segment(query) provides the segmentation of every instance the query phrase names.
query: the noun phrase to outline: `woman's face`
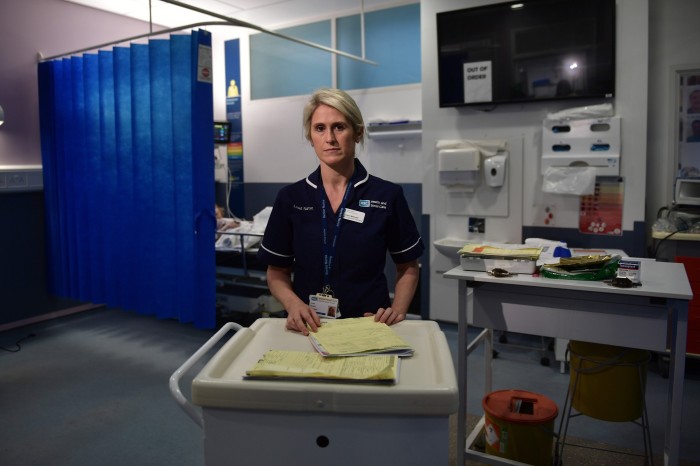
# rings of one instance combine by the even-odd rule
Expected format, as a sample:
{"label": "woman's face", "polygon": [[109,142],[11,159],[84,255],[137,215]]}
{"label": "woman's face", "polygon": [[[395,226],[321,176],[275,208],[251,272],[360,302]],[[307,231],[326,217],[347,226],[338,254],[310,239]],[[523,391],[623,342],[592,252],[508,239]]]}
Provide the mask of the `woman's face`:
{"label": "woman's face", "polygon": [[312,113],[310,128],[311,142],[317,156],[322,163],[332,167],[351,163],[355,155],[355,146],[357,139],[353,127],[343,114],[334,108],[322,104]]}

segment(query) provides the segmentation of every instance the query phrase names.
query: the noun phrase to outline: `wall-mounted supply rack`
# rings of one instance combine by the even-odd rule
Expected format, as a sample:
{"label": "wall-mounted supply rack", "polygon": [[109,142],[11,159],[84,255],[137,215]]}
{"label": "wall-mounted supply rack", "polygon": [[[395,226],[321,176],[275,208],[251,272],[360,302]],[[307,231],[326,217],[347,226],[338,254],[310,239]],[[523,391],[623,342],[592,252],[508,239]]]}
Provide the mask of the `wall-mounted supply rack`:
{"label": "wall-mounted supply rack", "polygon": [[422,137],[422,122],[420,121],[402,120],[404,121],[398,121],[375,123],[369,123],[367,126],[367,134],[370,139],[391,139],[414,138]]}

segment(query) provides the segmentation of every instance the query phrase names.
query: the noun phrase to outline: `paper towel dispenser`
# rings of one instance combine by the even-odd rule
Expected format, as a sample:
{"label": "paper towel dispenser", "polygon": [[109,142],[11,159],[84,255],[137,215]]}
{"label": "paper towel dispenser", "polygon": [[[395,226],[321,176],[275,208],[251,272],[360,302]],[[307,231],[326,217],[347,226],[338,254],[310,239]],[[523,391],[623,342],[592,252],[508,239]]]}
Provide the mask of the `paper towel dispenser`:
{"label": "paper towel dispenser", "polygon": [[452,189],[456,189],[472,191],[480,182],[481,156],[480,151],[474,147],[456,148],[442,149],[438,151],[438,166],[439,180],[440,184]]}

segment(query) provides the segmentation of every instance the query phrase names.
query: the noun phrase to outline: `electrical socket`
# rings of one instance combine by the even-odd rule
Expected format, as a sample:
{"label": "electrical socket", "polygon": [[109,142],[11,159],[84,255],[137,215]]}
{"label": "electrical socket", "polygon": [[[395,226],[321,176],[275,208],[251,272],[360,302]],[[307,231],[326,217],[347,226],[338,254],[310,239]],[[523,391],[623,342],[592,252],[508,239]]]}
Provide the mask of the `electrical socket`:
{"label": "electrical socket", "polygon": [[8,188],[18,188],[27,186],[27,175],[24,173],[16,172],[8,174],[6,180]]}

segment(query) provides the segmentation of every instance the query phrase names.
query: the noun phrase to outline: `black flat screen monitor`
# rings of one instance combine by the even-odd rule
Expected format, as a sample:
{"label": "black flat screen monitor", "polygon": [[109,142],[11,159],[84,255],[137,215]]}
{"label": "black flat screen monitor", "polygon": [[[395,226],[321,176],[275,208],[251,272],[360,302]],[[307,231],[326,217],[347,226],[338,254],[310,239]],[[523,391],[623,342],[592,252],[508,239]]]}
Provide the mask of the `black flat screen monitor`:
{"label": "black flat screen monitor", "polygon": [[228,144],[230,137],[230,122],[214,122],[214,140],[215,144]]}
{"label": "black flat screen monitor", "polygon": [[565,99],[612,99],[615,89],[615,0],[529,0],[518,2],[510,2],[437,13],[437,28],[439,87],[439,107],[477,106]]}

